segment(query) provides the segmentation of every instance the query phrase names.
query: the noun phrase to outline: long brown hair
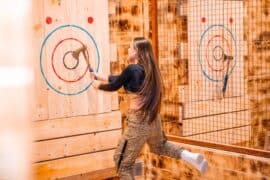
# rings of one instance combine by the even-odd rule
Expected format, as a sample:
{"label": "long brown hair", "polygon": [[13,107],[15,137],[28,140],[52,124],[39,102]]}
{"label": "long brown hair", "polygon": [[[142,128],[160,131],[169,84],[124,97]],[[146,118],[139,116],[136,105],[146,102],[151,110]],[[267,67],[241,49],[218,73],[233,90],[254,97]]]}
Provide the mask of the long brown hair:
{"label": "long brown hair", "polygon": [[138,64],[142,65],[144,69],[145,73],[145,78],[141,88],[140,89],[138,93],[140,98],[142,99],[139,109],[139,111],[143,112],[143,114],[144,118],[149,117],[148,122],[149,124],[155,120],[160,110],[161,99],[162,93],[162,82],[160,73],[156,60],[154,56],[152,47],[151,42],[147,39],[143,37],[136,37],[133,41],[134,49],[135,47],[138,51]]}

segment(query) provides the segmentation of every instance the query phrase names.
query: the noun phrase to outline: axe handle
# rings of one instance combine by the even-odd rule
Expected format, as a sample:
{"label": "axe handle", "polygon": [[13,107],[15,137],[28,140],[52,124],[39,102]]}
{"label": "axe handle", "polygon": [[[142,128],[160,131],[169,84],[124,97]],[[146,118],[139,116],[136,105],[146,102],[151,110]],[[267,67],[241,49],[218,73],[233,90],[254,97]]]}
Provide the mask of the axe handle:
{"label": "axe handle", "polygon": [[223,86],[222,91],[224,94],[226,92],[228,81],[229,76],[228,73],[229,75],[229,70],[230,60],[228,60],[226,70],[226,74],[225,74]]}
{"label": "axe handle", "polygon": [[228,74],[226,74],[224,78],[224,82],[222,90],[223,93],[225,93],[227,86],[228,78]]}

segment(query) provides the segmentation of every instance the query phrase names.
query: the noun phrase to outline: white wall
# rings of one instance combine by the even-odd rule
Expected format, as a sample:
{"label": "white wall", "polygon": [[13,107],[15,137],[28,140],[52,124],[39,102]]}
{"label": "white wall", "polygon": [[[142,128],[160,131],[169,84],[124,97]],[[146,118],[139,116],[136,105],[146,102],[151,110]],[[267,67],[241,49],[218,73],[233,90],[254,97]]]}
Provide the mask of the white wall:
{"label": "white wall", "polygon": [[0,179],[6,179],[11,180],[19,179],[26,180],[31,179],[30,174],[30,168],[29,164],[30,160],[30,150],[31,136],[29,128],[31,120],[31,116],[33,108],[31,108],[32,104],[33,90],[33,70],[31,66],[31,55],[29,51],[31,44],[31,11],[31,0],[12,0],[8,1],[0,0],[1,4],[0,9]]}

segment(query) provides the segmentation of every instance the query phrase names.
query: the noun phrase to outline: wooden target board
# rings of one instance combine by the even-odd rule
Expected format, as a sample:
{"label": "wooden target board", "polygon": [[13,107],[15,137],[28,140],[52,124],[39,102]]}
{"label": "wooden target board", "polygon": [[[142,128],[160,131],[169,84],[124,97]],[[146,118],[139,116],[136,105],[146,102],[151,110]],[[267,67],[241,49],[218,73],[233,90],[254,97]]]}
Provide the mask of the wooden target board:
{"label": "wooden target board", "polygon": [[[109,48],[108,5],[107,1],[86,1],[82,0],[76,1],[69,0],[65,1],[42,1],[38,12],[36,21],[40,24],[35,24],[37,31],[35,42],[38,48],[34,47],[33,50],[36,54],[36,94],[38,98],[36,119],[49,119],[99,113],[107,112],[111,112],[111,94],[95,90],[92,86],[92,82],[89,75],[89,62],[92,69],[96,72],[100,72],[107,75],[110,73]],[[84,46],[85,50],[77,51]]]}
{"label": "wooden target board", "polygon": [[187,136],[196,139],[210,141],[217,143],[240,144],[249,141],[250,131],[250,113],[248,110],[248,99],[245,91],[244,68],[244,47],[243,20],[244,10],[242,1],[234,1],[214,0],[202,1],[190,0],[188,4],[188,54],[189,60],[188,65],[189,77],[188,85],[185,89],[185,94],[183,106],[183,136]]}
{"label": "wooden target board", "polygon": [[33,165],[33,171],[35,179],[56,179],[78,175],[114,167],[113,156],[114,150],[121,135],[122,130],[121,123],[121,113],[115,107],[113,112],[112,105],[117,104],[117,101],[111,102],[117,94],[108,93],[96,90],[92,86],[92,82],[89,71],[90,67],[96,72],[107,75],[110,73],[109,48],[109,32],[108,9],[108,0],[102,0],[98,1],[92,0],[48,0],[44,1],[32,1],[33,7],[33,20],[34,40],[32,43],[33,50],[32,50],[35,61],[35,91],[34,95],[36,103],[35,110],[35,115],[32,129],[34,140],[33,147],[34,147],[32,159]]}
{"label": "wooden target board", "polygon": [[190,0],[189,5],[188,31],[189,37],[189,73],[190,95],[191,101],[199,101],[216,99],[222,91],[227,76],[226,88],[224,91],[225,97],[234,97],[244,95],[244,80],[243,57],[243,3],[240,1],[225,1],[221,0],[199,1]]}

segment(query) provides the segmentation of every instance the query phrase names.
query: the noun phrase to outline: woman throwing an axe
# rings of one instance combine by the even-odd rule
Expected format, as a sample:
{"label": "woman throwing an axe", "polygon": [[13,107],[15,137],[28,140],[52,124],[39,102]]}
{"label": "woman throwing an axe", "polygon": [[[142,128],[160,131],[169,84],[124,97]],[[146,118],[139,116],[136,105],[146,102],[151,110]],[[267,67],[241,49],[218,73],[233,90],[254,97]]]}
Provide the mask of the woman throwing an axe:
{"label": "woman throwing an axe", "polygon": [[128,56],[130,63],[119,75],[111,75],[105,78],[91,71],[91,78],[96,79],[93,86],[100,90],[109,91],[115,91],[124,86],[125,89],[131,97],[127,120],[127,127],[125,130],[123,135],[119,141],[114,157],[116,169],[120,178],[125,180],[134,179],[132,172],[132,168],[139,153],[145,143],[149,145],[151,152],[160,155],[164,155],[178,159],[182,159],[190,163],[202,173],[206,171],[208,167],[207,161],[199,153],[192,153],[186,150],[182,147],[178,146],[167,141],[161,126],[161,120],[159,115],[162,93],[162,83],[159,69],[153,54],[152,46],[149,40],[142,37],[137,37],[132,41],[128,50]]}

